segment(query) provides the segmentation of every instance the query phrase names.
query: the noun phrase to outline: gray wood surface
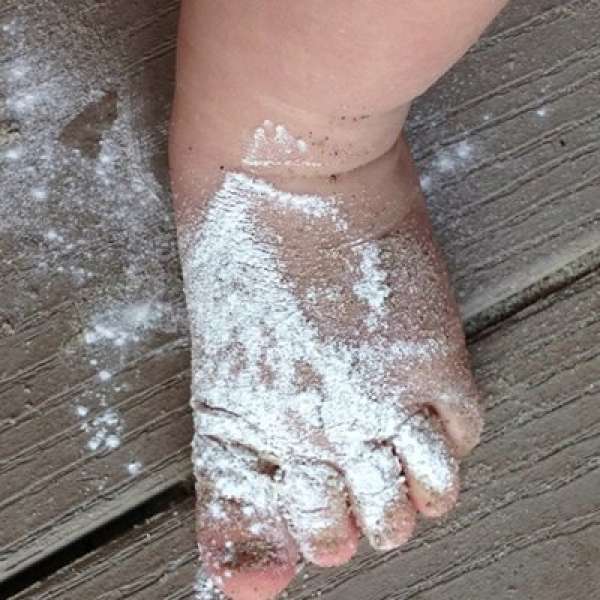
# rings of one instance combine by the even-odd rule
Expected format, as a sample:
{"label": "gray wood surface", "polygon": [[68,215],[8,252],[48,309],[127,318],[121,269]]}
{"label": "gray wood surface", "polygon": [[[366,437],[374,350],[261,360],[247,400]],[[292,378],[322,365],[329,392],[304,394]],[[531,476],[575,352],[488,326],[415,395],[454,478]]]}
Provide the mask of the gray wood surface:
{"label": "gray wood surface", "polygon": [[[3,84],[0,93],[0,373],[0,582],[189,475],[188,346],[175,241],[166,182],[166,123],[172,87],[177,1],[36,0],[26,3],[8,0],[0,8],[0,66]],[[468,326],[472,332],[594,268],[600,263],[599,178],[600,7],[596,0],[515,0],[479,45],[440,84],[417,103],[408,129],[424,178],[436,227],[445,249]],[[160,306],[156,326],[141,332],[130,322],[124,347],[106,336],[96,345],[85,342],[98,323],[110,326],[116,309],[122,326],[127,306]],[[111,410],[118,413],[119,447],[90,449],[95,420]],[[533,471],[520,480],[505,463],[496,473],[505,498],[547,476]],[[502,430],[528,457],[533,439],[526,439],[515,412]],[[499,530],[481,530],[493,551],[502,554],[501,522],[490,513],[484,520]],[[555,492],[567,511],[591,502],[582,477],[576,502],[564,490]],[[474,460],[475,472],[490,477],[485,461],[505,460],[479,453]],[[499,372],[484,385],[510,386],[511,372]],[[505,399],[491,411],[516,411],[518,399]],[[368,559],[352,585],[368,580],[373,559]],[[555,434],[531,430],[538,449]],[[465,502],[484,503],[486,499],[468,491]],[[544,372],[544,361],[532,364],[530,376]],[[108,167],[103,161],[107,145],[115,154]],[[539,331],[530,330],[531,343],[545,339]],[[554,381],[556,395],[573,391]],[[378,585],[392,581],[383,567]],[[476,560],[464,548],[468,561],[476,571]],[[415,591],[428,584],[414,579]],[[127,465],[139,465],[132,475]]]}
{"label": "gray wood surface", "polygon": [[[442,521],[422,523],[416,537],[403,549],[380,555],[364,547],[348,566],[334,570],[307,569],[289,589],[289,599],[304,600],[311,598],[355,600],[480,600],[488,598],[499,600],[592,600],[600,588],[600,442],[600,354],[597,341],[600,335],[600,272],[596,272],[553,294],[482,335],[471,344],[477,377],[484,391],[487,408],[487,427],[481,444],[463,469],[464,489],[458,509]],[[197,567],[194,546],[192,502],[191,497],[157,515],[140,527],[83,558],[16,597],[20,600],[38,600],[86,598],[140,600],[192,599]]]}

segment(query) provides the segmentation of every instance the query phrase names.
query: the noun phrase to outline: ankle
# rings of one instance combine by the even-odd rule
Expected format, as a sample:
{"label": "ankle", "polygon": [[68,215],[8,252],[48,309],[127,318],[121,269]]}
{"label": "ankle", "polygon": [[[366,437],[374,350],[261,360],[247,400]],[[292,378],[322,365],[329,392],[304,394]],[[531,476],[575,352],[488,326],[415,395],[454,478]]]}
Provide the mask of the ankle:
{"label": "ankle", "polygon": [[241,182],[246,193],[235,193],[240,202],[252,201],[252,190],[258,190],[261,195],[268,189],[276,193],[282,192],[299,199],[306,196],[321,198],[326,202],[332,201],[344,222],[345,227],[313,228],[293,227],[288,230],[293,234],[288,244],[296,248],[315,248],[325,244],[332,247],[354,243],[360,240],[383,238],[403,223],[411,215],[418,219],[425,209],[417,175],[406,143],[400,137],[395,145],[381,156],[366,164],[349,171],[327,176],[315,175],[273,174],[269,177],[257,176],[246,168],[221,169],[217,167],[191,176],[172,171],[176,215],[180,232],[193,231],[210,203],[220,191],[236,182]]}
{"label": "ankle", "polygon": [[256,90],[248,90],[244,100],[244,110],[240,115],[239,94],[220,93],[218,97],[228,97],[233,99],[216,102],[188,90],[177,94],[174,108],[171,131],[171,155],[174,168],[179,163],[196,173],[217,167],[225,171],[244,170],[258,177],[266,178],[327,177],[349,172],[372,162],[387,153],[397,142],[408,111],[407,105],[385,113],[369,113],[367,108],[360,114],[345,113],[335,114],[314,113],[297,107],[284,106],[275,99],[260,97]]}

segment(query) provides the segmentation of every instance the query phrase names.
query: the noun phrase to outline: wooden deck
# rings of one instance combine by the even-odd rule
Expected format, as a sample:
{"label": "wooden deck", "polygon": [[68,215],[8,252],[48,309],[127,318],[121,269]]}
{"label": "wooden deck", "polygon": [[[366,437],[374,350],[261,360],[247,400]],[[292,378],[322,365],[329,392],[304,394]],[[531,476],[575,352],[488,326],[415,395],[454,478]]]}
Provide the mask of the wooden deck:
{"label": "wooden deck", "polygon": [[[171,91],[178,1],[6,0],[0,8],[0,302],[0,599],[191,599],[196,575],[189,452],[191,421],[188,408],[189,356],[179,272],[166,180],[166,121]],[[482,443],[463,468],[464,490],[458,510],[440,523],[425,523],[405,549],[381,555],[364,548],[347,567],[331,571],[307,569],[289,591],[289,599],[374,600],[593,599],[600,593],[600,84],[600,3],[596,0],[515,0],[469,55],[414,107],[408,129],[440,240],[446,251],[467,327],[477,375],[487,403],[487,426]]]}

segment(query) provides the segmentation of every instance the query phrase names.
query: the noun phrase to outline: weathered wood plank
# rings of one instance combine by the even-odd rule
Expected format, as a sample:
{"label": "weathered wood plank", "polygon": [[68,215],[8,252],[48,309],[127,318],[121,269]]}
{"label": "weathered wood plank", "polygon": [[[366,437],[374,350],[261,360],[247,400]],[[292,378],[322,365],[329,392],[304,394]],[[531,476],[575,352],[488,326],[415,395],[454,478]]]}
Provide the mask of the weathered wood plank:
{"label": "weathered wood plank", "polygon": [[[464,490],[458,510],[439,523],[422,523],[417,536],[402,550],[379,555],[364,547],[349,565],[331,572],[310,568],[293,585],[287,597],[300,600],[318,597],[368,600],[465,600],[530,598],[587,600],[595,597],[599,588],[600,480],[600,354],[597,343],[600,332],[600,270],[525,310],[472,343],[477,377],[486,396],[488,424],[481,444],[464,469]],[[155,516],[144,525],[111,542],[16,596],[15,600],[94,597],[139,600],[192,598],[197,566],[195,561],[192,498]]]}
{"label": "weathered wood plank", "polygon": [[[445,80],[417,104],[409,130],[415,152],[430,188],[430,202],[438,234],[449,258],[454,282],[467,317],[493,309],[493,305],[518,295],[557,268],[580,260],[598,246],[600,207],[598,199],[600,180],[596,166],[599,162],[600,113],[594,99],[600,92],[600,47],[594,31],[585,25],[587,18],[598,23],[600,9],[597,2],[576,0],[569,2],[516,2],[504,13],[494,29]],[[462,142],[465,159],[456,158]]]}
{"label": "weathered wood plank", "polygon": [[[5,84],[0,96],[0,130],[0,357],[0,582],[189,474],[188,352],[178,264],[166,184],[166,123],[173,80],[173,53],[178,2],[113,0],[113,2],[38,0],[27,3],[9,2],[0,10],[0,68]],[[516,0],[478,47],[429,94],[418,102],[408,130],[425,177],[435,223],[448,256],[465,315],[472,322],[503,314],[509,303],[536,296],[549,279],[555,285],[599,262],[598,142],[600,129],[597,107],[600,9],[596,1]],[[116,95],[116,116],[110,105]],[[535,113],[545,106],[545,118]]]}

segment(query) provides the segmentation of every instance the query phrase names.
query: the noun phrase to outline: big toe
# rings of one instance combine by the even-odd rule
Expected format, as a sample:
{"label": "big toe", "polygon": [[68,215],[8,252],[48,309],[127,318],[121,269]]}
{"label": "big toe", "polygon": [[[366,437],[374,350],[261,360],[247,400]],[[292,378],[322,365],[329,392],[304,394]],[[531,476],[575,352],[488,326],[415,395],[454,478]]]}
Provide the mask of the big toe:
{"label": "big toe", "polygon": [[285,531],[280,522],[265,520],[259,525],[250,525],[241,520],[243,516],[230,511],[232,521],[226,524],[221,521],[221,528],[198,528],[198,542],[200,555],[207,573],[224,593],[234,600],[265,600],[273,598],[284,589],[295,575],[298,555],[294,542]]}
{"label": "big toe", "polygon": [[231,450],[211,440],[205,440],[200,454],[195,461],[197,480],[197,538],[200,556],[207,574],[225,594],[234,600],[267,600],[273,598],[283,590],[295,576],[299,555],[297,547],[279,513],[277,499],[272,480],[259,470],[256,457],[237,448]]}

